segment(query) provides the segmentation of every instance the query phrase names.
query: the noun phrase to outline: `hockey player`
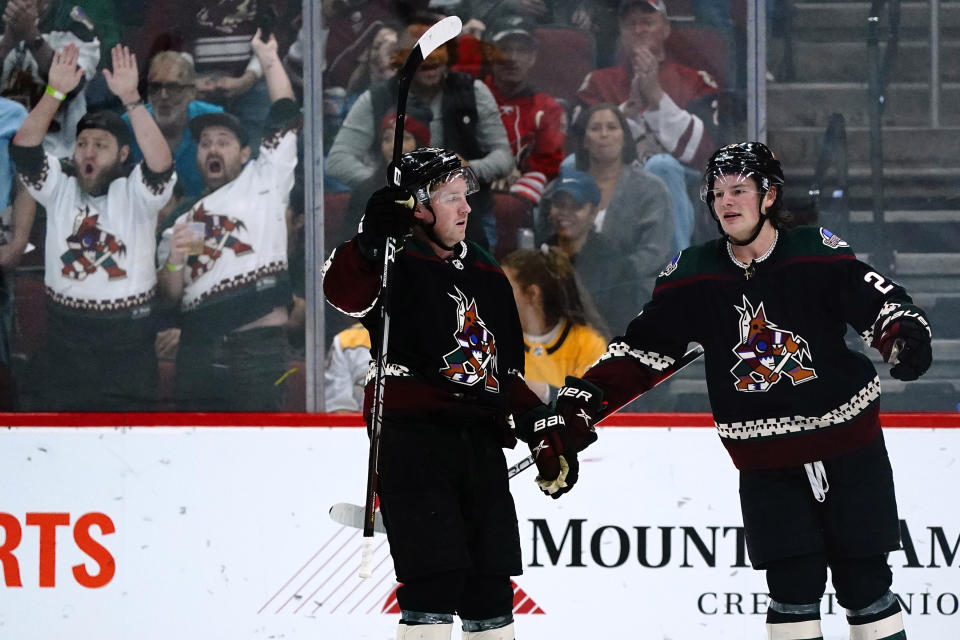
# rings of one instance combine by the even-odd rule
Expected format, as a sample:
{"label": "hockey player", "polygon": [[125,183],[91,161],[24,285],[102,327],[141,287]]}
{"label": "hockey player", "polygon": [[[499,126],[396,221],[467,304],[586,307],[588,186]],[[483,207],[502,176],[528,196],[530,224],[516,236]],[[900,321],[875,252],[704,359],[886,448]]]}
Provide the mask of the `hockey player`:
{"label": "hockey player", "polygon": [[536,90],[530,82],[529,77],[537,58],[538,43],[532,23],[519,15],[510,15],[495,23],[487,32],[491,47],[488,48],[492,72],[484,81],[496,100],[516,164],[512,173],[493,184],[494,190],[508,190],[538,203],[547,183],[557,176],[564,153],[566,134],[566,115],[562,106],[549,94]]}
{"label": "hockey player", "polygon": [[779,162],[764,144],[749,142],[724,146],[710,157],[701,190],[723,237],[681,252],[661,272],[652,299],[582,379],[568,378],[555,405],[563,423],[541,437],[550,445],[538,455],[538,468],[551,479],[558,453],[575,462],[575,453],[597,439],[592,424],[648,389],[657,374],[683,354],[688,342],[697,341],[705,348],[706,381],[718,434],[740,472],[740,496],[748,551],[754,568],[765,569],[771,600],[766,617],[769,639],[820,638],[820,604],[829,565],[839,604],[846,608],[852,638],[859,640],[905,639],[900,607],[890,589],[892,578],[886,554],[899,547],[899,527],[892,475],[879,420],[880,379],[868,358],[847,348],[843,336],[849,324],[892,365],[891,376],[912,381],[927,371],[932,359],[931,334],[925,315],[899,285],[857,259],[846,242],[821,227],[787,228],[781,202],[784,179]]}
{"label": "hockey player", "polygon": [[[401,156],[401,187],[379,189],[369,200],[357,235],[334,251],[324,268],[323,292],[336,308],[359,319],[371,334],[371,344],[380,344],[379,311],[383,246],[386,236],[401,238],[412,232],[396,255],[390,313],[389,357],[380,448],[378,493],[398,581],[397,599],[402,612],[397,639],[449,640],[455,613],[460,616],[466,640],[513,640],[511,576],[522,573],[517,515],[508,485],[503,447],[516,443],[507,427],[509,415],[544,407],[522,379],[524,353],[521,327],[509,281],[489,253],[463,238],[470,209],[465,198],[478,187],[474,173],[451,151],[426,147]],[[373,383],[367,386],[365,413],[369,418]]]}

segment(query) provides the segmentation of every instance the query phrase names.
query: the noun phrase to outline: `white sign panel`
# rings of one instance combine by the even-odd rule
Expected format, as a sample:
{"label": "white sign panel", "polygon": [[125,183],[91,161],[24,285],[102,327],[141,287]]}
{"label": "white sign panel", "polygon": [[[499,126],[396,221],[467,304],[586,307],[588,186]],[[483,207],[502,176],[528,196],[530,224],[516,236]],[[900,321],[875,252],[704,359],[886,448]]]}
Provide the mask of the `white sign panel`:
{"label": "white sign panel", "polygon": [[[33,639],[92,637],[104,640],[346,638],[393,639],[396,622],[395,582],[385,536],[377,534],[373,577],[358,579],[360,532],[329,520],[328,507],[339,502],[362,503],[366,468],[366,437],[360,428],[19,428],[0,434],[0,638]],[[600,637],[763,640],[767,600],[763,576],[749,567],[740,523],[736,471],[711,428],[606,428],[581,463],[581,481],[571,493],[555,502],[536,490],[531,469],[512,481],[519,515],[525,572],[514,579],[517,638]],[[960,429],[888,429],[886,433],[905,530],[905,549],[891,555],[895,590],[905,603],[907,632],[916,637],[952,639],[960,626],[960,517],[954,492],[960,484]],[[847,638],[845,619],[829,588],[822,607],[825,638]],[[519,449],[509,455],[511,462],[526,454]]]}

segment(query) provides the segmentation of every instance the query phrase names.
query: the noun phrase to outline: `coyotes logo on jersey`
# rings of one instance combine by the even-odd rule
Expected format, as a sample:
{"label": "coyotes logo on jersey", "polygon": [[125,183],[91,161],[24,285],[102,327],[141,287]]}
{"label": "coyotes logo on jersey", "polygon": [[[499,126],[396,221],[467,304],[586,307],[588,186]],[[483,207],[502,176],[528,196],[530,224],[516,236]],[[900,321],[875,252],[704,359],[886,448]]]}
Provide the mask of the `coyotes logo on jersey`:
{"label": "coyotes logo on jersey", "polygon": [[468,299],[458,288],[454,287],[456,294],[447,294],[457,302],[458,328],[453,337],[459,346],[444,356],[445,367],[440,369],[440,373],[455,382],[471,386],[483,380],[486,391],[499,392],[499,382],[494,374],[496,367],[496,352],[495,337],[487,328],[478,314],[476,302]]}
{"label": "coyotes logo on jersey", "polygon": [[84,206],[75,217],[72,234],[65,238],[68,250],[59,257],[64,265],[61,271],[62,276],[72,279],[81,280],[94,273],[102,266],[107,273],[109,281],[126,277],[127,272],[118,265],[113,256],[123,256],[127,253],[125,244],[114,235],[98,227],[99,214],[93,214],[88,206]]}
{"label": "coyotes logo on jersey", "polygon": [[204,241],[202,254],[189,256],[187,262],[191,270],[191,278],[195,280],[212,268],[225,249],[231,249],[236,256],[243,255],[254,250],[252,246],[239,240],[234,234],[240,230],[247,229],[242,221],[219,214],[208,213],[201,202],[190,214],[187,221],[196,222],[203,222],[205,226]]}
{"label": "coyotes logo on jersey", "polygon": [[736,390],[741,391],[766,391],[785,376],[795,385],[817,378],[815,369],[803,365],[812,359],[807,341],[793,332],[784,330],[766,318],[762,302],[755,308],[744,295],[742,307],[734,306],[740,314],[740,342],[733,350],[739,362],[730,370],[736,380]]}

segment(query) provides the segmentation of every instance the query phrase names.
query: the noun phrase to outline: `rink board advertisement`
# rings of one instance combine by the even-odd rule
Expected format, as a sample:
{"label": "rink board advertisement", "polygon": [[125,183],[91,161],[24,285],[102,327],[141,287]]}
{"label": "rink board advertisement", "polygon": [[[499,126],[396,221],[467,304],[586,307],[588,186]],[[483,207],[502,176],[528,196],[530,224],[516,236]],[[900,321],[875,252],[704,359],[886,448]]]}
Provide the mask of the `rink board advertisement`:
{"label": "rink board advertisement", "polygon": [[[360,530],[334,523],[327,515],[331,504],[363,502],[367,449],[364,431],[354,426],[325,427],[344,418],[310,416],[306,427],[302,416],[270,427],[219,422],[205,426],[123,426],[123,421],[72,427],[61,419],[0,431],[0,570],[0,638],[51,640],[78,636],[110,640],[337,638],[393,639],[396,622],[395,582],[385,536],[376,534],[373,577],[359,580]],[[738,506],[737,473],[705,416],[663,418],[621,416],[620,426],[602,428],[600,440],[585,453],[577,488],[557,502],[535,489],[533,468],[513,479],[526,570],[514,579],[517,639],[624,637],[667,639],[763,639],[767,599],[762,575],[748,567]],[[960,638],[960,515],[955,492],[960,483],[960,423],[955,415],[899,417],[885,431],[894,470],[904,532],[904,549],[891,555],[895,590],[905,602],[907,630],[913,638]],[[845,621],[829,585],[823,608],[825,638],[847,638]],[[511,463],[526,453],[519,449],[507,453]]]}

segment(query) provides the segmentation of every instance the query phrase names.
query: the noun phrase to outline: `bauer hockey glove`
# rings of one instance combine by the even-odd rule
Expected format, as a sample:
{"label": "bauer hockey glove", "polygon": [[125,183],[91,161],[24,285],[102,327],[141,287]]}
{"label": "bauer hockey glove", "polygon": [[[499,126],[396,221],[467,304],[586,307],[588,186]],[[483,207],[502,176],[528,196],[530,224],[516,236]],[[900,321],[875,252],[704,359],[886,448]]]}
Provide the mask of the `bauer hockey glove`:
{"label": "bauer hockey glove", "polygon": [[383,252],[387,236],[399,239],[410,233],[414,220],[415,199],[406,188],[388,186],[375,191],[367,202],[364,214],[360,222],[358,233],[359,247],[364,256],[371,260],[378,259]]}
{"label": "bauer hockey glove", "polygon": [[[578,465],[575,452],[566,453],[561,435],[563,424],[563,418],[555,413],[547,406],[539,406],[525,413],[516,420],[516,434],[519,439],[528,444],[538,471],[536,482],[543,492],[555,499],[570,489],[577,478]],[[570,476],[571,460],[574,471],[572,480]]]}
{"label": "bauer hockey glove", "polygon": [[909,381],[916,380],[928,370],[932,362],[931,332],[928,324],[922,316],[903,316],[886,328],[878,341],[877,347],[883,356],[884,361],[891,363],[890,375],[898,380]]}
{"label": "bauer hockey glove", "polygon": [[578,453],[597,440],[597,436],[594,425],[597,415],[603,407],[603,391],[599,387],[588,381],[568,375],[565,380],[565,385],[559,390],[555,403],[555,411],[564,418],[566,428],[563,433],[563,441],[567,450]]}

